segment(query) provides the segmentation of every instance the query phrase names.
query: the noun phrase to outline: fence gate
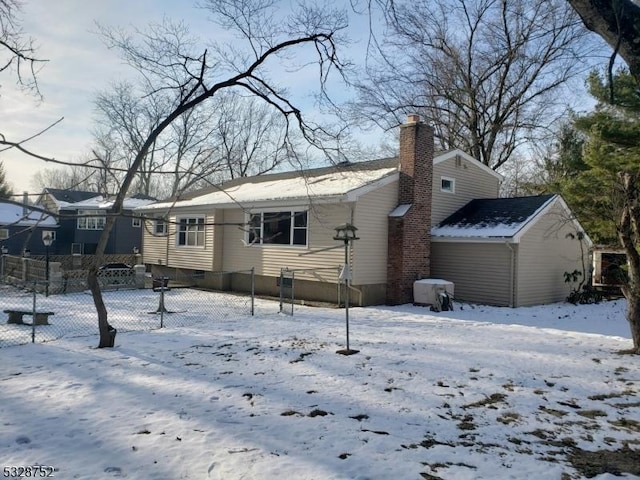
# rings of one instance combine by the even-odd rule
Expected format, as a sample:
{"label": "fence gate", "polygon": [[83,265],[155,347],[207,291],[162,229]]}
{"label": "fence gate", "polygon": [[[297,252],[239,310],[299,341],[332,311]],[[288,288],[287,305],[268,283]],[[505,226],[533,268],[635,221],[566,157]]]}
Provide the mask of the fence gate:
{"label": "fence gate", "polygon": [[286,268],[282,268],[281,271],[279,280],[280,298],[280,313],[288,314],[293,316],[294,312],[295,286],[295,272]]}

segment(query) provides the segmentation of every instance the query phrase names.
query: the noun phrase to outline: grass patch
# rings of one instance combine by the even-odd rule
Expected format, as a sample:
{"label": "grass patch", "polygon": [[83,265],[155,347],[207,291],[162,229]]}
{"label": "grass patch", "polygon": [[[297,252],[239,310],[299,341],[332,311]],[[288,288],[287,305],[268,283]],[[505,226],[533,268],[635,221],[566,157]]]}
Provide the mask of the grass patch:
{"label": "grass patch", "polygon": [[636,420],[623,418],[613,421],[609,421],[610,424],[617,427],[636,432],[640,432],[640,422]]}
{"label": "grass patch", "polygon": [[568,413],[568,412],[561,410],[549,408],[545,406],[541,406],[537,409],[558,418],[561,418],[569,414]]}
{"label": "grass patch", "polygon": [[578,448],[574,448],[572,452],[568,455],[567,459],[576,470],[582,475],[587,478],[591,478],[608,473],[617,476],[627,473],[634,475],[640,475],[640,463],[637,458],[640,458],[640,450],[634,450],[627,448],[612,451],[608,450],[590,451],[582,450]]}
{"label": "grass patch", "polygon": [[607,416],[607,413],[601,410],[587,410],[583,411],[580,411],[576,413],[579,415],[587,418],[594,419],[598,417],[603,417]]}
{"label": "grass patch", "polygon": [[602,401],[607,399],[618,398],[625,396],[634,396],[635,394],[632,390],[628,389],[622,392],[614,392],[607,394],[601,394],[589,396],[588,399],[596,401]]}
{"label": "grass patch", "polygon": [[303,416],[301,413],[294,410],[288,410],[286,411],[281,413],[280,415],[283,416]]}
{"label": "grass patch", "polygon": [[521,419],[521,415],[515,412],[507,412],[497,418],[497,421],[506,425],[508,425],[516,422]]}
{"label": "grass patch", "polygon": [[500,393],[495,393],[480,401],[465,405],[460,408],[464,408],[463,409],[480,407],[485,406],[493,405],[497,403],[504,402],[507,397],[507,395]]}

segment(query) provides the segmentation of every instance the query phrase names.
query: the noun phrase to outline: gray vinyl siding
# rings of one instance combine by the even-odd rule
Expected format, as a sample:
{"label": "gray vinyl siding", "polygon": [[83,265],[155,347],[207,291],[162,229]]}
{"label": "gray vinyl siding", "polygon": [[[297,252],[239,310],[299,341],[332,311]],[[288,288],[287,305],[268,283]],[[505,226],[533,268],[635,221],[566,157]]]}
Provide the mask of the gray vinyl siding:
{"label": "gray vinyl siding", "polygon": [[388,225],[388,214],[397,206],[398,190],[398,181],[368,193],[359,198],[355,209],[354,224],[358,229],[357,234],[360,239],[355,241],[353,256],[353,283],[357,285],[365,285],[386,283],[387,273]]}
{"label": "gray vinyl siding", "polygon": [[[567,238],[567,234],[576,234],[576,229],[574,225],[568,218],[568,214],[557,201],[546,214],[535,222],[531,228],[524,233],[521,240],[518,261],[517,294],[517,306],[526,306],[564,301],[569,293],[569,287],[564,281],[564,273],[583,269],[579,240]],[[585,262],[588,272],[588,248],[585,244],[584,250]]]}
{"label": "gray vinyl siding", "polygon": [[[455,156],[434,165],[433,180],[432,224],[436,225],[472,200],[484,198],[497,198],[499,193],[499,180],[470,161],[463,157],[460,166],[456,167]],[[451,178],[455,180],[455,193],[441,192],[441,177]]]}
{"label": "gray vinyl siding", "polygon": [[[352,221],[352,204],[332,204],[330,205],[316,205],[309,207],[308,220],[308,243],[307,247],[297,246],[263,245],[247,245],[243,243],[246,229],[230,225],[224,226],[223,255],[223,270],[228,271],[248,270],[254,267],[256,275],[279,277],[281,268],[298,269],[310,269],[327,268],[331,270],[302,273],[296,273],[296,278],[300,279],[331,282],[336,283],[339,265],[344,264],[344,250],[340,248],[313,253],[324,248],[340,246],[333,238],[335,226]],[[245,213],[239,209],[225,210],[225,223],[241,223],[245,221]]]}
{"label": "gray vinyl siding", "polygon": [[511,287],[510,287],[512,264],[511,250],[503,243],[433,242],[431,246],[432,255],[431,264],[431,277],[450,281],[454,283],[454,299],[467,302],[503,306],[510,306]]}

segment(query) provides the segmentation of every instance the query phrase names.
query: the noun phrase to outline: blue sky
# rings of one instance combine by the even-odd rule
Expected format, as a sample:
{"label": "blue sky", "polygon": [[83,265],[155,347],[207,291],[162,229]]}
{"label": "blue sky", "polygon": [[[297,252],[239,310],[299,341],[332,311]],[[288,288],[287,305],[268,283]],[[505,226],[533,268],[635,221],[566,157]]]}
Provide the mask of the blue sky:
{"label": "blue sky", "polygon": [[[197,36],[212,38],[219,37],[216,26],[207,20],[206,12],[196,8],[194,2],[169,0],[56,0],[25,0],[23,8],[23,30],[34,38],[39,46],[38,54],[49,61],[37,76],[45,99],[41,102],[17,90],[6,77],[2,79],[0,105],[1,131],[11,140],[25,139],[36,133],[60,118],[65,118],[58,126],[24,145],[40,154],[62,160],[76,161],[89,151],[93,113],[92,102],[97,92],[108,88],[110,83],[131,75],[132,70],[121,62],[116,53],[107,49],[96,32],[96,20],[105,25],[143,27],[150,22],[161,20],[164,16],[185,21]],[[37,170],[55,166],[9,151],[0,153],[9,181],[16,193],[31,189],[31,177]]]}

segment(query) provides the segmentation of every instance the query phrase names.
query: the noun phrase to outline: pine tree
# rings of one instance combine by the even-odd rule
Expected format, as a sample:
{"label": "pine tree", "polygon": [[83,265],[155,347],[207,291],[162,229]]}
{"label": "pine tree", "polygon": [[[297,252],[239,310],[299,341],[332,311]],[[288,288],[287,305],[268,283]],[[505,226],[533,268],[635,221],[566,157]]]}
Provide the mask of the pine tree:
{"label": "pine tree", "polygon": [[0,162],[0,199],[4,198],[8,198],[13,194],[8,184],[6,179],[6,175],[3,164],[4,163]]}
{"label": "pine tree", "polygon": [[583,158],[587,168],[574,177],[567,185],[567,190],[570,194],[568,199],[581,219],[588,219],[604,237],[616,238],[626,253],[628,264],[628,279],[622,290],[627,300],[627,319],[630,324],[635,353],[640,354],[640,222],[640,88],[628,70],[619,70],[615,74],[610,85],[599,75],[594,73],[589,76],[590,92],[598,102],[595,112],[575,119],[575,126],[587,136],[583,154]]}

